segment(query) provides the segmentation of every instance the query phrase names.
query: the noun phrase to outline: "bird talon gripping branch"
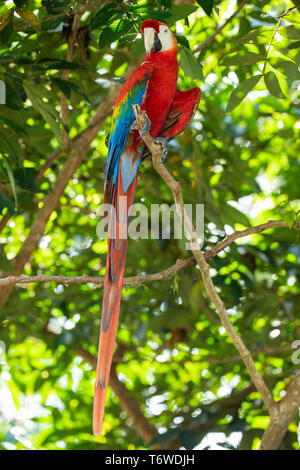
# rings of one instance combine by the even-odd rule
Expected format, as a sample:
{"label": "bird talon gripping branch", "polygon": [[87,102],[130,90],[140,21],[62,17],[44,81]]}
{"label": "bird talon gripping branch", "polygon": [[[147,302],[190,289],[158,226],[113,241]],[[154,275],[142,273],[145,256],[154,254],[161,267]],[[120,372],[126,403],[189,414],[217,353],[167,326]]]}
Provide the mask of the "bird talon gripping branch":
{"label": "bird talon gripping branch", "polygon": [[157,137],[152,140],[157,144],[161,145],[162,149],[162,154],[161,158],[163,163],[166,159],[169,148],[169,144],[168,139],[167,139],[163,137]]}
{"label": "bird talon gripping branch", "polygon": [[143,137],[144,135],[149,133],[151,128],[151,122],[149,118],[147,117],[149,116],[145,116],[145,125],[144,123],[142,130],[138,133],[140,133],[140,137]]}
{"label": "bird talon gripping branch", "polygon": [[105,202],[113,206],[118,216],[109,230],[108,247],[104,288],[98,357],[93,412],[94,434],[101,434],[106,395],[109,379],[117,328],[128,239],[124,236],[130,208],[133,203],[140,163],[149,154],[142,137],[151,132],[151,136],[155,142],[162,145],[162,158],[165,159],[168,149],[168,143],[185,129],[193,118],[200,99],[200,88],[195,88],[182,92],[177,89],[178,64],[177,59],[177,45],[175,37],[167,25],[154,20],[145,20],[142,25],[147,56],[145,62],[136,69],[122,87],[114,105],[111,132],[109,140],[105,180]]}
{"label": "bird talon gripping branch", "polygon": [[132,133],[137,130],[138,130],[138,127],[136,119],[135,119],[130,126],[129,131],[131,133]]}

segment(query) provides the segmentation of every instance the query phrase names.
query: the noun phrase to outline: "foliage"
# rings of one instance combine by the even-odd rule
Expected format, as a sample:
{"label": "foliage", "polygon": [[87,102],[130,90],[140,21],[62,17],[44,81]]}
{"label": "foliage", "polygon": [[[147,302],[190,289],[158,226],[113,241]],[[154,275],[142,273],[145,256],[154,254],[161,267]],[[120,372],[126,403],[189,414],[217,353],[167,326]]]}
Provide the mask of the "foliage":
{"label": "foliage", "polygon": [[[63,130],[72,140],[85,129],[98,106],[109,94],[113,85],[121,81],[129,64],[138,59],[143,50],[140,27],[142,21],[150,17],[166,22],[177,32],[180,59],[179,88],[202,87],[202,98],[193,125],[172,143],[166,165],[182,183],[185,203],[205,203],[205,249],[213,246],[228,233],[275,219],[282,219],[292,226],[299,209],[299,157],[300,101],[298,96],[300,51],[299,14],[297,8],[279,17],[293,3],[273,0],[249,2],[216,37],[197,53],[192,53],[232,12],[233,3],[228,0],[190,3],[166,1],[93,1],[83,17],[77,33],[72,61],[67,58],[73,15],[86,2],[61,0],[19,0],[2,2],[0,8],[0,78],[6,85],[6,105],[0,105],[0,206],[3,218],[9,216],[1,234],[0,268],[4,277],[25,239],[44,199],[48,195],[64,164],[68,149],[37,179],[38,170],[63,143]],[[229,408],[225,399],[232,391],[237,394],[249,386],[249,376],[208,301],[197,268],[189,267],[168,280],[157,281],[145,286],[124,288],[117,342],[125,345],[124,359],[117,367],[119,376],[149,419],[160,433],[155,442],[162,442],[171,435],[178,438],[184,448],[209,445],[208,433],[223,432],[226,448],[236,441],[241,449],[256,448],[269,419],[258,393],[252,390]],[[122,409],[115,393],[108,394],[103,436],[95,438],[91,433],[92,405],[95,372],[78,352],[80,346],[96,356],[100,318],[101,290],[85,284],[72,286],[50,283],[39,283],[16,288],[1,312],[0,337],[6,348],[6,362],[1,363],[0,416],[1,449],[139,449],[148,447]],[[291,360],[292,349],[282,349],[299,337],[299,249],[297,232],[287,227],[274,229],[238,241],[210,261],[214,281],[229,311],[231,321],[255,356],[256,364],[277,400],[283,395],[297,367]],[[110,127],[110,116],[97,135],[48,221],[44,235],[23,270],[25,275],[103,275],[105,271],[106,240],[98,240],[96,211],[103,199],[103,172],[107,150],[105,143]],[[158,272],[172,265],[177,258],[186,257],[185,241],[171,239],[129,241],[126,274]],[[141,170],[136,201],[172,204],[172,195],[153,169],[150,161],[146,161]],[[291,424],[282,446],[286,449],[299,449],[296,419]],[[60,113],[62,96],[67,99],[69,121],[63,126]]]}

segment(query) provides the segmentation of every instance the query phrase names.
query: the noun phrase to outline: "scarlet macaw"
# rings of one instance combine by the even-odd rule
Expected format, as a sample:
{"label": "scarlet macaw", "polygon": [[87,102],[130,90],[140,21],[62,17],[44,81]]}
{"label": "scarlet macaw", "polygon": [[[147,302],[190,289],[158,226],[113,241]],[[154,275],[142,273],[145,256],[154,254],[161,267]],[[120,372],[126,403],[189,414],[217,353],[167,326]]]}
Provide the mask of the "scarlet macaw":
{"label": "scarlet macaw", "polygon": [[[113,235],[109,236],[100,333],[94,400],[93,421],[93,430],[95,435],[101,434],[104,409],[117,328],[128,239],[123,237],[127,227],[129,210],[134,201],[139,165],[149,152],[140,136],[148,131],[154,139],[162,144],[164,157],[167,153],[168,142],[182,132],[191,123],[199,102],[201,92],[198,87],[181,93],[177,87],[178,64],[177,59],[177,43],[175,37],[167,25],[154,20],[145,20],[141,26],[147,55],[145,62],[136,69],[122,87],[115,102],[108,148],[104,194],[104,200],[115,208],[116,218]],[[142,110],[145,110],[149,118],[140,135],[135,125],[134,104],[140,105]]]}

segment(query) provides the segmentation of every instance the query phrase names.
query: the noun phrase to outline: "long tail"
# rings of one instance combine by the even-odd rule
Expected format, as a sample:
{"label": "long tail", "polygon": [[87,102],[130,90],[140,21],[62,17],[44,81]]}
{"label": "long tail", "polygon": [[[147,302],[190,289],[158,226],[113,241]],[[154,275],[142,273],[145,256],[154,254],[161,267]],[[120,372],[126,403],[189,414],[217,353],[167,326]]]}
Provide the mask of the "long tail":
{"label": "long tail", "polygon": [[122,286],[124,274],[125,262],[128,240],[127,236],[123,239],[125,232],[127,235],[128,220],[129,209],[133,203],[137,181],[138,172],[137,169],[133,180],[130,185],[125,195],[121,181],[122,176],[119,168],[117,181],[115,185],[112,200],[112,204],[115,209],[116,219],[115,227],[112,227],[113,221],[113,212],[111,214],[108,244],[108,251],[106,265],[106,273],[105,277],[99,345],[95,388],[94,395],[93,422],[93,429],[94,435],[100,435],[102,430],[102,426],[107,388],[109,383],[109,378],[117,329],[121,297]]}

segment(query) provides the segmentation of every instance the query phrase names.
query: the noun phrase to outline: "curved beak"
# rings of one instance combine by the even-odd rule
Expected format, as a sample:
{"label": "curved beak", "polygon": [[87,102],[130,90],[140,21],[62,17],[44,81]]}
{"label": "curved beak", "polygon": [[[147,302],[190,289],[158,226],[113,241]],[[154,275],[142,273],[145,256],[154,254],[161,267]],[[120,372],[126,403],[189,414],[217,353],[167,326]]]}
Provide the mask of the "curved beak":
{"label": "curved beak", "polygon": [[150,55],[150,52],[157,52],[161,50],[162,49],[162,45],[157,33],[156,32],[153,28],[145,28],[144,33],[144,37],[145,49],[148,56]]}
{"label": "curved beak", "polygon": [[154,37],[154,41],[153,45],[151,49],[151,52],[158,52],[162,49],[162,45],[157,33],[155,31]]}

